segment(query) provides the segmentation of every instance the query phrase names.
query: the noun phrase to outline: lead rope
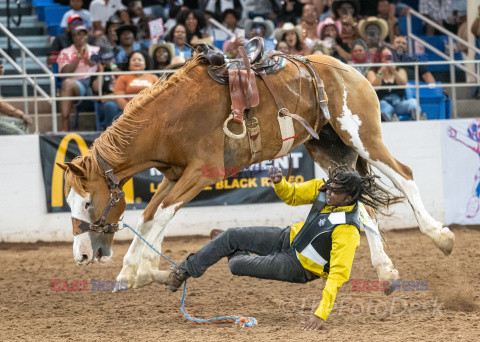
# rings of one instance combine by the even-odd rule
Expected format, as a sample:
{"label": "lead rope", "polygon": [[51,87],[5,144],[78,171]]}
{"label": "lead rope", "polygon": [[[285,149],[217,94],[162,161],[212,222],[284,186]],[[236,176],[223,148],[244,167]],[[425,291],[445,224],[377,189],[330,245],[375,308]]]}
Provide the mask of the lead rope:
{"label": "lead rope", "polygon": [[[187,281],[184,282],[183,292],[181,302],[181,311],[186,319],[192,322],[199,324],[222,323],[233,323],[242,327],[252,327],[259,323],[254,317],[226,316],[220,316],[215,318],[205,319],[196,318],[187,313],[185,306],[186,289],[187,285]],[[128,228],[144,242],[154,251],[166,260],[172,264],[176,266],[177,264],[159,251],[130,226],[124,222],[123,225]]]}

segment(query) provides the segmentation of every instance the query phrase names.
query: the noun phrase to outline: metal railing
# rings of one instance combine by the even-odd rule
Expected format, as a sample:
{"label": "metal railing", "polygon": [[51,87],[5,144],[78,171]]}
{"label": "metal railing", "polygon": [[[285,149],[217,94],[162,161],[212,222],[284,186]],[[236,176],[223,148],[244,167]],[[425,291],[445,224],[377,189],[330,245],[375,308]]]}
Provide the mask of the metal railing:
{"label": "metal railing", "polygon": [[[406,18],[407,20],[407,32],[409,53],[413,53],[413,40],[423,45],[447,61],[455,61],[455,46],[454,39],[480,55],[480,49],[469,43],[463,39],[447,30],[430,19],[424,16],[418,12],[412,9],[410,9]],[[448,55],[439,50],[413,33],[412,32],[412,15],[420,19],[444,34],[448,36]],[[463,71],[475,77],[477,82],[480,80],[479,68],[477,65],[477,73],[475,73],[463,66],[462,63],[456,64],[450,63],[450,83],[456,83],[455,67],[457,67]],[[456,118],[457,106],[457,100],[456,87],[452,87],[452,111]],[[418,85],[418,78],[416,74],[415,81],[416,85]],[[417,89],[417,99],[418,97],[418,87]]]}
{"label": "metal railing", "polygon": [[[419,89],[424,88],[448,88],[480,86],[480,75],[475,76],[479,76],[476,83],[453,83],[431,84],[419,85],[419,65],[441,65],[445,64],[456,65],[460,63],[468,64],[479,63],[479,61],[471,60],[469,61],[441,61],[429,62],[389,63],[390,66],[395,66],[399,67],[406,66],[414,66],[416,83],[414,85],[378,86],[373,88],[377,90],[386,89],[399,89],[416,88],[416,93],[417,109],[416,120],[420,120],[420,102]],[[3,79],[15,79],[28,77],[35,83],[39,78],[58,77],[74,77],[85,76],[96,77],[96,76],[133,74],[146,73],[145,71],[139,72],[129,72],[119,71],[117,72],[78,73],[35,74],[27,75],[22,74],[18,75],[7,75],[0,78]],[[54,100],[59,101],[96,100],[106,101],[104,100],[114,100],[120,98],[132,98],[137,95],[102,95],[102,83],[103,77],[99,77],[99,85],[98,83],[99,94],[95,96],[80,96],[58,97],[54,96]],[[49,96],[38,99],[37,87],[34,87],[34,96],[31,98],[8,98],[9,102],[35,102],[34,116],[34,120],[36,124],[36,133],[38,129],[39,116],[37,102],[49,100]],[[379,67],[386,64],[382,63],[368,63],[363,64],[351,64],[352,67],[362,68],[367,67]],[[172,73],[176,70],[155,70],[146,72],[151,73],[158,74],[167,73]],[[56,121],[57,113],[52,111],[52,115]],[[55,132],[57,127],[52,127]]]}
{"label": "metal railing", "polygon": [[[47,100],[51,103],[52,113],[56,113],[55,90],[55,77],[51,70],[45,65],[14,35],[0,22],[0,30],[12,41],[20,48],[21,66],[19,66],[11,56],[0,47],[0,53],[14,68],[21,75],[11,75],[3,76],[3,78],[7,78],[10,76],[20,76],[23,80],[22,94],[24,99],[27,99],[28,95],[27,82],[33,87],[35,95],[39,93]],[[26,73],[27,69],[26,62],[26,56],[30,57],[46,74],[42,74],[42,77],[48,77],[50,81],[50,95],[46,92],[37,84],[36,79]],[[53,131],[57,131],[57,126],[56,115],[52,115],[52,127]],[[29,110],[28,105],[28,101],[22,100],[25,101],[24,110],[25,114],[28,114]],[[38,125],[36,125],[36,133],[38,133]]]}

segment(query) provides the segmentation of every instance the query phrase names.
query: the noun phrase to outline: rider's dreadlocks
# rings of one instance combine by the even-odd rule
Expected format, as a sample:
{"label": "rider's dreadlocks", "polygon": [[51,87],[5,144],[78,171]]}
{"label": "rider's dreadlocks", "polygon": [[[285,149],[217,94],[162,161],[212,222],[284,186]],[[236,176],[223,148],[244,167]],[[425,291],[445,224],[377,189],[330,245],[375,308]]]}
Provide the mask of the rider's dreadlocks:
{"label": "rider's dreadlocks", "polygon": [[358,172],[344,165],[340,165],[329,170],[329,178],[319,190],[325,193],[328,189],[339,192],[344,192],[353,198],[351,204],[358,202],[359,201],[371,207],[376,210],[381,206],[387,207],[391,204],[400,202],[403,198],[394,196],[387,190],[377,184],[376,180],[378,176],[371,174],[362,177]]}

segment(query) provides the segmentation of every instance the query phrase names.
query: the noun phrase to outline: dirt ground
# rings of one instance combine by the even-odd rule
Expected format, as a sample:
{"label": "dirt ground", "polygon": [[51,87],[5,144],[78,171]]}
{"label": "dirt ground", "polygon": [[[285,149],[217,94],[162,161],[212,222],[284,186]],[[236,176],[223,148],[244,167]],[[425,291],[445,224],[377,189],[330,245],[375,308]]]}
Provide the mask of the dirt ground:
{"label": "dirt ground", "polygon": [[[321,331],[301,331],[301,325],[318,306],[324,284],[323,279],[304,284],[292,284],[230,275],[225,259],[214,266],[201,278],[188,281],[186,304],[189,313],[200,318],[209,318],[221,315],[242,315],[255,317],[260,324],[252,328],[242,328],[231,324],[199,325],[186,321],[180,310],[181,290],[173,294],[157,283],[141,289],[116,292],[91,290],[91,279],[114,280],[121,269],[122,260],[129,243],[119,243],[114,246],[115,256],[110,264],[79,267],[73,261],[71,244],[62,243],[0,244],[0,340],[61,340],[94,341],[98,340],[179,341],[284,341],[326,340],[331,341],[453,341],[480,341],[480,229],[461,227],[454,229],[457,244],[452,254],[446,258],[428,239],[417,230],[389,232],[386,236],[388,244],[387,251],[403,280],[424,282],[421,289],[428,283],[428,291],[396,291],[389,297],[378,291],[352,291],[352,279],[376,280],[376,273],[372,266],[366,236],[362,236],[361,244],[355,258],[351,279],[339,291],[335,307],[327,322],[326,329]],[[168,238],[163,245],[163,251],[177,262],[207,242],[207,237]],[[52,278],[71,282],[76,280],[88,282],[88,291],[52,291]],[[167,264],[162,262],[161,268],[167,268]]]}

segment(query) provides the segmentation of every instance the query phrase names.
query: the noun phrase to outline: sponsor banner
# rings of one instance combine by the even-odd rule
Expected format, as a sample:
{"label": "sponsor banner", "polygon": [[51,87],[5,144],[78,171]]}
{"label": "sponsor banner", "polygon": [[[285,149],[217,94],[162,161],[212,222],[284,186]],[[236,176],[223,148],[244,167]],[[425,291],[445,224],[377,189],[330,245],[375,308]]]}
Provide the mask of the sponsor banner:
{"label": "sponsor banner", "polygon": [[[268,169],[272,166],[281,168],[285,176],[288,166],[288,157],[285,156],[271,161],[265,161],[242,169],[229,167],[218,169],[208,165],[202,165],[202,177],[215,177],[219,175],[234,175],[206,188],[186,206],[236,205],[243,204],[276,202],[280,201],[268,181]],[[63,163],[71,160],[79,155],[88,155],[88,149],[101,132],[80,132],[76,133],[67,133],[45,134],[40,136],[40,151],[48,212],[55,212],[70,211],[65,199],[63,170],[55,163]],[[141,209],[145,208],[163,179],[163,175],[156,169],[149,169],[135,176],[123,186],[126,195],[127,209]],[[289,180],[299,183],[314,178],[314,164],[303,145],[292,151],[292,176]]]}
{"label": "sponsor banner", "polygon": [[445,224],[451,224],[476,225],[480,224],[479,206],[480,188],[480,119],[466,119],[464,120],[444,121],[442,124],[442,152],[444,179],[445,213]]}

